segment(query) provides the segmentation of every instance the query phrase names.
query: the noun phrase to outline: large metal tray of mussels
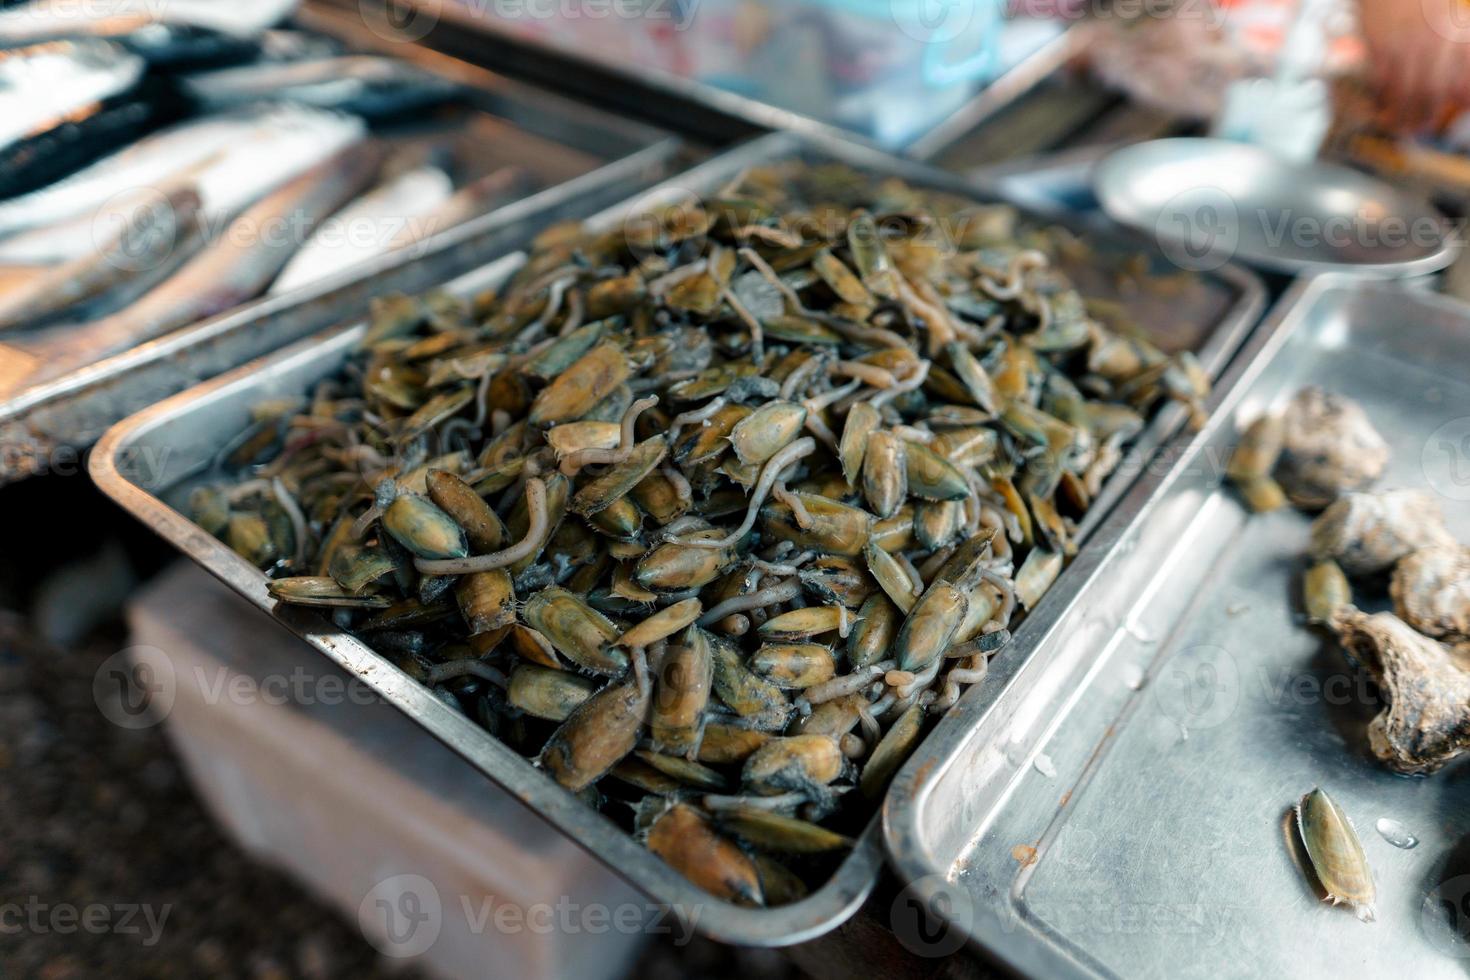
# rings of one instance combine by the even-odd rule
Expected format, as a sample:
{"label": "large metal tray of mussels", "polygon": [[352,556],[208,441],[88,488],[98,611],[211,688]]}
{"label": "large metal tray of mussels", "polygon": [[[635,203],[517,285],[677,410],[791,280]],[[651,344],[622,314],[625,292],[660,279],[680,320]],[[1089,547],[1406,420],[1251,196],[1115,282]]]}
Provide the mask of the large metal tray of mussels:
{"label": "large metal tray of mussels", "polygon": [[[90,461],[100,487],[207,569],[302,635],[623,876],[714,938],[743,945],[789,945],[824,935],[862,905],[883,866],[875,811],[889,770],[958,692],[964,673],[940,678],[941,659],[915,653],[912,676],[884,673],[901,614],[917,597],[903,547],[929,572],[966,542],[964,569],[998,585],[993,596],[974,581],[976,658],[1003,646],[1013,568],[1027,552],[1028,606],[1076,546],[1078,562],[1095,547],[1089,529],[1108,507],[1243,341],[1262,307],[1260,283],[1234,268],[1184,278],[1132,237],[1088,239],[993,202],[954,177],[862,147],[776,134],[735,149],[587,220],[577,238],[553,228],[532,256],[513,253],[447,286],[449,295],[477,298],[479,329],[464,321],[464,301],[384,299],[372,321],[329,332],[163,402],[112,428]],[[276,479],[307,471],[356,485],[358,475],[331,476],[334,458],[370,476],[331,539],[361,531],[373,549],[348,549],[350,560],[395,549],[405,506],[424,511],[446,547],[407,537],[423,553],[458,555],[457,532],[425,505],[436,498],[486,535],[468,561],[399,554],[406,573],[491,575],[511,563],[516,605],[500,579],[469,642],[498,649],[483,661],[467,647],[422,649],[423,629],[462,596],[410,597],[386,618],[364,624],[364,611],[313,609],[276,600],[341,589],[327,578],[274,580],[195,522],[193,515],[241,546],[265,518],[233,508],[290,493]],[[875,427],[862,497],[836,487],[839,438]],[[701,889],[634,839],[656,815],[640,794],[682,797],[677,833],[652,825],[659,854],[701,879]],[[999,300],[957,289],[946,301],[933,292],[935,270],[974,261]],[[421,431],[450,438],[435,466],[468,466],[460,442],[486,446],[465,486],[429,472]],[[297,416],[309,395],[323,410],[367,383],[374,410],[323,423]],[[1092,357],[1078,384],[1137,397],[1141,411],[1086,399],[1056,366]],[[1071,427],[1022,404],[1044,379],[1076,413]],[[649,683],[648,659],[660,661],[654,712],[663,730],[634,743]],[[1012,433],[983,408],[987,371],[965,344],[985,349]],[[1045,439],[1048,425],[1070,477],[1015,439]],[[775,848],[755,860],[711,829],[707,806],[722,830]],[[908,690],[868,709],[866,695],[836,696],[891,681]],[[454,351],[427,371],[448,388],[432,397],[413,363]],[[1084,311],[1043,248],[1094,297]],[[1091,482],[1062,444],[1091,449],[1097,413]],[[972,483],[947,459],[985,466],[991,484]],[[812,208],[778,221],[781,202],[816,194]],[[1038,496],[1068,484],[1067,517]],[[834,405],[859,421],[828,432]],[[278,459],[288,417],[304,425]],[[352,604],[387,605],[376,584]],[[1032,489],[1038,524],[1031,521],[1018,486]],[[433,498],[399,493],[391,472]],[[791,723],[808,742],[775,739]],[[696,758],[648,750],[677,743]],[[875,765],[882,731],[897,732]],[[517,347],[475,338],[523,336]],[[660,712],[695,705],[682,721]],[[916,533],[945,553],[926,556]]]}
{"label": "large metal tray of mussels", "polygon": [[[403,39],[388,39],[369,29],[359,15],[312,3],[297,12],[289,25],[294,43],[328,45],[333,53],[387,56],[457,89],[458,97],[445,111],[393,116],[371,132],[387,148],[455,156],[466,183],[447,204],[465,203],[452,227],[447,217],[412,244],[287,291],[272,291],[219,315],[122,349],[95,329],[101,321],[6,333],[0,349],[0,484],[33,475],[74,470],[79,456],[111,423],[164,397],[308,335],[365,306],[369,297],[384,289],[418,290],[480,264],[514,243],[519,223],[531,214],[548,223],[587,193],[601,208],[670,173],[681,144],[665,132],[596,110],[535,86],[512,80]],[[513,178],[501,188],[498,177]]]}
{"label": "large metal tray of mussels", "polygon": [[[1459,301],[1398,285],[1331,276],[1299,281],[1278,304],[1217,390],[1206,429],[1178,437],[1114,510],[1057,588],[1014,637],[1019,649],[945,719],[894,780],[885,809],[886,844],[895,868],[912,885],[915,908],[933,910],[936,951],[971,942],[1024,974],[1053,977],[1372,976],[1464,976],[1470,794],[1463,765],[1425,778],[1405,778],[1375,755],[1383,719],[1420,752],[1440,742],[1409,730],[1431,722],[1423,704],[1448,696],[1435,679],[1461,676],[1441,646],[1436,673],[1379,654],[1346,656],[1332,630],[1308,623],[1308,595],[1332,608],[1308,553],[1338,539],[1311,534],[1313,515],[1289,506],[1252,514],[1240,489],[1223,480],[1253,423],[1278,410],[1299,411],[1295,393],[1312,386],[1359,404],[1383,441],[1333,442],[1318,462],[1366,476],[1392,451],[1372,490],[1425,493],[1458,542],[1469,542],[1470,308]],[[1374,880],[1376,922],[1324,901],[1327,887],[1360,870],[1348,848],[1325,862],[1307,848],[1329,839],[1301,826],[1293,806],[1318,787],[1352,820]],[[1365,613],[1387,612],[1382,571],[1352,579],[1352,598]],[[1365,554],[1409,546],[1375,521],[1341,522],[1333,515],[1321,524],[1382,537]],[[1466,701],[1436,719],[1464,737]]]}

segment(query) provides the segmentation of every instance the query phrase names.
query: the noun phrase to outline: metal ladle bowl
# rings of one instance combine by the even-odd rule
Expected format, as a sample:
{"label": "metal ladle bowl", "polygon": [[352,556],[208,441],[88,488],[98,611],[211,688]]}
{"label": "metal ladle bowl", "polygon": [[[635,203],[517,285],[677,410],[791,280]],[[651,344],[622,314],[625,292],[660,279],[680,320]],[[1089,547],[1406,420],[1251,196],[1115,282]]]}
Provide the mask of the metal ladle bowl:
{"label": "metal ladle bowl", "polygon": [[1287,161],[1258,146],[1216,139],[1182,138],[1146,142],[1118,150],[1099,162],[1093,174],[1097,198],[1110,217],[1156,238],[1166,255],[1185,268],[1210,269],[1235,259],[1263,268],[1294,275],[1334,271],[1386,277],[1422,275],[1444,268],[1452,261],[1456,248],[1447,219],[1425,199],[1349,168],[1317,162],[1302,164]]}

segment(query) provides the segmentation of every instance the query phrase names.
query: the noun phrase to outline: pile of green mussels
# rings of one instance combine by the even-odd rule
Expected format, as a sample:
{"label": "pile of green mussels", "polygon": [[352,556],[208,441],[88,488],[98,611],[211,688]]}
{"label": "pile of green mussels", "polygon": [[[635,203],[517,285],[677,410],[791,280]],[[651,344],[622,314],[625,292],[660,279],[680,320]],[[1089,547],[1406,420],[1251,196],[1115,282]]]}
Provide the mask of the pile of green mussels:
{"label": "pile of green mussels", "polygon": [[218,478],[193,492],[196,520],[270,575],[270,592],[283,603],[316,607],[587,802],[638,835],[654,853],[714,896],[745,905],[788,904],[825,879],[875,809],[887,782],[933,721],[975,684],[1074,551],[1077,524],[1153,411],[1168,399],[1198,409],[1208,383],[1190,355],[1166,355],[1106,304],[1085,299],[1057,269],[1056,254],[1076,241],[1054,230],[1021,228],[1015,211],[833,166],[792,163],[751,170],[707,198],[646,210],[612,230],[550,227],[503,289],[469,298],[382,296],[346,369],[302,397],[259,404],[251,426],[220,453]]}

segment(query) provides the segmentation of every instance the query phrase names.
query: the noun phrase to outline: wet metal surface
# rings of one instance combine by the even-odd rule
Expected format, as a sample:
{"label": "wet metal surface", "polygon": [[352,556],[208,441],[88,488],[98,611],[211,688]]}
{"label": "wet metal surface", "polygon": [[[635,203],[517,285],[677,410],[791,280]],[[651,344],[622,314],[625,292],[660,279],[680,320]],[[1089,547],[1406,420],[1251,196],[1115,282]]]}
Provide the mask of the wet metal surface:
{"label": "wet metal surface", "polygon": [[[1374,689],[1350,667],[1332,640],[1306,626],[1299,596],[1310,517],[1290,509],[1250,517],[1220,478],[1238,428],[1312,382],[1358,400],[1395,450],[1380,487],[1416,487],[1435,493],[1457,538],[1470,541],[1470,386],[1462,368],[1470,359],[1470,308],[1442,296],[1339,276],[1299,283],[1251,340],[1216,397],[1217,410],[1202,434],[1176,438],[1096,533],[1109,546],[1080,557],[1069,582],[1050,593],[992,671],[991,684],[960,703],[897,776],[885,809],[886,844],[898,871],[931,905],[948,907],[957,930],[1021,971],[1046,976],[1464,976],[1470,959],[1463,900],[1470,891],[1470,789],[1459,766],[1424,780],[1396,776],[1370,755],[1365,727],[1381,708]],[[1377,921],[1368,925],[1323,902],[1297,838],[1291,806],[1316,785],[1328,791],[1355,823],[1377,882]],[[1045,754],[1057,775],[1048,779],[1032,762]]]}
{"label": "wet metal surface", "polygon": [[1340,271],[1387,277],[1422,275],[1444,268],[1455,256],[1448,223],[1426,199],[1361,172],[1328,162],[1290,163],[1259,147],[1217,139],[1177,138],[1148,141],[1119,149],[1100,161],[1093,174],[1097,198],[1113,219],[1159,238],[1166,251],[1201,269],[1229,258],[1288,275]]}

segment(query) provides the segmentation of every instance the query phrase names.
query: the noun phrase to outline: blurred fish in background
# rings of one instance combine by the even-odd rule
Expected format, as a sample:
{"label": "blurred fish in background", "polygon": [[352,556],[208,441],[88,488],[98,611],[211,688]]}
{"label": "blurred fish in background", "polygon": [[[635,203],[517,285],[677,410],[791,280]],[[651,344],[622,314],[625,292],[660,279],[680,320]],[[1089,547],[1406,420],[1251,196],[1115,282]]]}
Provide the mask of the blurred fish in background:
{"label": "blurred fish in background", "polygon": [[338,40],[300,28],[292,20],[298,0],[121,0],[105,3],[36,0],[0,4],[0,339],[25,385],[47,379],[258,298],[302,288],[417,242],[534,190],[532,179],[517,167],[485,167],[452,152],[431,111],[462,102],[462,85],[402,59],[348,50]]}

